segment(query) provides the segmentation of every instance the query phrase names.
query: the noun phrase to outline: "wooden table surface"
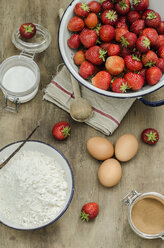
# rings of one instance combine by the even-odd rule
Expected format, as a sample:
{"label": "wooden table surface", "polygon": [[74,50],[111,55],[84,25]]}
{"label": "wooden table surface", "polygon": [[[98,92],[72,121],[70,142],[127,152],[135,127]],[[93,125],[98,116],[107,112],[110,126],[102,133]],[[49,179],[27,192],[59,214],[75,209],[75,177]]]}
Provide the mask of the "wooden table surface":
{"label": "wooden table surface", "polygon": [[[41,126],[32,138],[50,143],[65,154],[71,165],[73,170],[75,182],[75,190],[73,199],[67,211],[57,222],[43,229],[35,231],[17,231],[0,224],[0,248],[12,248],[16,247],[23,248],[107,248],[160,248],[164,247],[164,243],[160,240],[144,240],[134,234],[130,228],[128,223],[127,216],[128,208],[121,203],[121,199],[130,191],[134,189],[140,192],[148,192],[153,191],[164,193],[164,168],[163,164],[164,156],[164,134],[163,130],[164,124],[164,107],[153,108],[147,107],[137,100],[121,123],[119,127],[111,137],[107,137],[113,144],[119,136],[125,133],[132,133],[139,139],[139,151],[136,157],[123,165],[123,176],[119,184],[112,188],[105,188],[100,185],[97,178],[97,172],[100,162],[90,157],[86,150],[86,143],[87,139],[93,136],[105,136],[99,132],[84,124],[74,122],[68,114],[51,103],[42,100],[42,89],[48,84],[55,73],[57,65],[62,62],[57,43],[58,35],[58,9],[62,7],[64,8],[72,1],[46,0],[1,0],[0,15],[0,55],[1,61],[20,52],[12,45],[11,38],[12,31],[21,24],[25,22],[30,22],[39,23],[48,28],[52,36],[52,42],[49,48],[44,52],[36,56],[35,60],[39,66],[41,73],[40,91],[32,101],[21,105],[18,114],[14,114],[6,111],[2,108],[3,100],[3,94],[0,95],[0,148],[12,142],[19,140],[24,139],[36,125],[38,120],[40,120]],[[99,216],[93,222],[87,223],[82,223],[79,218],[80,211],[83,204],[90,201],[95,201],[99,203],[100,210]],[[57,121],[65,120],[69,122],[72,128],[71,136],[65,141],[61,142],[54,140],[51,134],[52,127]],[[160,131],[160,141],[155,147],[151,147],[144,144],[140,141],[140,135],[142,130],[148,127],[153,127]],[[146,97],[148,100],[158,100],[163,98],[164,94],[164,88]]]}

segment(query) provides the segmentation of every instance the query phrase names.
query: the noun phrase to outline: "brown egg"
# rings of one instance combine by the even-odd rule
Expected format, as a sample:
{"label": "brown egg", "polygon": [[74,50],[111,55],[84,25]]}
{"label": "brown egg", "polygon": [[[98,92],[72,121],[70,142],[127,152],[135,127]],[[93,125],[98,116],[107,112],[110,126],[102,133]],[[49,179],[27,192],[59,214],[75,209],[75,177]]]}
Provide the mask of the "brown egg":
{"label": "brown egg", "polygon": [[118,160],[124,162],[128,161],[133,158],[136,154],[138,150],[138,141],[136,137],[134,135],[130,134],[126,134],[122,136],[116,141],[115,148],[115,155]]}
{"label": "brown egg", "polygon": [[115,159],[108,159],[104,161],[99,168],[98,173],[98,177],[101,184],[106,187],[111,187],[115,185],[120,181],[122,174],[122,169],[120,163]]}
{"label": "brown egg", "polygon": [[114,148],[112,144],[106,139],[102,137],[91,137],[87,142],[87,149],[90,154],[95,158],[99,160],[104,160],[112,157],[114,153]]}

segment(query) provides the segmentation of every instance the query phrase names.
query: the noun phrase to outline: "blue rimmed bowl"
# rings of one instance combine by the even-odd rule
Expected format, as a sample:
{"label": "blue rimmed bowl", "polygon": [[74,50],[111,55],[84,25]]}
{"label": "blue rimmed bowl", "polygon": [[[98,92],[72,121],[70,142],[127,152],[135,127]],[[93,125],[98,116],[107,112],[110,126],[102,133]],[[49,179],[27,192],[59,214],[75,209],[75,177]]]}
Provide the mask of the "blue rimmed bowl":
{"label": "blue rimmed bowl", "polygon": [[[47,156],[51,157],[56,160],[56,161],[61,167],[64,170],[65,174],[65,179],[68,185],[67,194],[65,202],[58,214],[50,221],[41,226],[37,226],[30,228],[25,228],[15,223],[12,223],[10,220],[6,219],[0,211],[0,222],[5,225],[11,228],[13,228],[19,230],[34,230],[42,228],[53,223],[59,219],[64,213],[67,209],[71,202],[73,196],[74,190],[74,179],[72,170],[70,165],[65,156],[54,147],[46,143],[39,141],[31,140],[33,141],[27,141],[27,142],[21,149],[21,150],[28,151],[33,151],[40,152],[46,155]],[[17,141],[19,142],[12,143],[6,146],[0,150],[0,161],[6,157],[7,157],[19,146],[22,141]],[[3,185],[0,186],[3,187]]]}
{"label": "blue rimmed bowl", "polygon": [[[139,99],[145,104],[153,107],[158,106],[160,106],[164,104],[164,100],[162,100],[155,102],[150,102],[142,98],[143,96],[151,93],[159,89],[164,86],[164,74],[161,79],[157,84],[153,86],[147,85],[138,91],[134,92],[124,93],[122,94],[109,91],[106,91],[98,88],[94,86],[88,81],[82,78],[78,73],[78,67],[74,64],[73,57],[75,52],[68,47],[67,42],[70,36],[70,33],[67,27],[69,21],[74,15],[74,8],[77,3],[82,2],[88,3],[92,0],[73,0],[67,8],[64,13],[61,20],[59,28],[58,40],[59,44],[59,49],[64,62],[66,66],[75,79],[84,86],[96,93],[109,97],[120,98],[124,99],[129,98],[135,98]],[[149,8],[154,10],[158,12],[163,18],[164,14],[162,6],[164,5],[164,0],[149,0],[150,4],[149,3]]]}

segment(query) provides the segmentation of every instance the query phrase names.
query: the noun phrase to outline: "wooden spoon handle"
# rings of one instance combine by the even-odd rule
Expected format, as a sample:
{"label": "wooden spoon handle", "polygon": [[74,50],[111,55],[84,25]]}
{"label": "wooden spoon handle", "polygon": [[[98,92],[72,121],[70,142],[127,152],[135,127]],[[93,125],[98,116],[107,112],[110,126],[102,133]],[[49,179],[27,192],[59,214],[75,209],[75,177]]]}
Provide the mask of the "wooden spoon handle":
{"label": "wooden spoon handle", "polygon": [[75,99],[78,98],[82,97],[81,96],[80,91],[79,84],[75,78],[71,75],[71,80],[73,88],[73,92],[74,92]]}

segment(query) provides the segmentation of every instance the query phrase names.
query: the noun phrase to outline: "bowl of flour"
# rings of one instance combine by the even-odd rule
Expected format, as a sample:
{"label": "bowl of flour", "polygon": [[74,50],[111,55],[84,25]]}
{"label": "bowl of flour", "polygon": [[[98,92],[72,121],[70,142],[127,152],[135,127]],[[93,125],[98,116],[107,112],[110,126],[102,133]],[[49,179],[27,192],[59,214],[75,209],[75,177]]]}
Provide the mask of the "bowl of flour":
{"label": "bowl of flour", "polygon": [[[74,190],[74,182],[72,170],[64,155],[50,145],[39,141],[28,141],[23,147],[0,171],[0,222],[12,228],[22,230],[32,230],[44,227],[54,222],[61,217],[68,207],[72,199]],[[0,150],[0,159],[1,163],[5,159],[19,146],[22,141],[18,141],[5,147]]]}

